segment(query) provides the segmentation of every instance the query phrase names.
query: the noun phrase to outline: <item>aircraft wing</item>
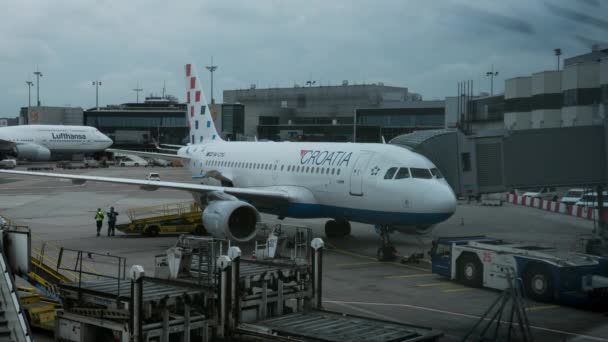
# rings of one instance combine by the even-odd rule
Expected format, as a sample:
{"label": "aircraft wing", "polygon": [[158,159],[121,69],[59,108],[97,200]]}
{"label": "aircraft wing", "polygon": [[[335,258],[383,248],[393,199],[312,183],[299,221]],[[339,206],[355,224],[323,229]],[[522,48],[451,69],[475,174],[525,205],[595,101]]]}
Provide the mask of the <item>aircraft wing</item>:
{"label": "aircraft wing", "polygon": [[155,158],[159,158],[169,160],[185,161],[191,159],[187,156],[181,156],[174,154],[163,153],[149,152],[133,151],[129,150],[113,149],[107,149],[104,151],[115,153],[127,154],[134,155],[142,157]]}
{"label": "aircraft wing", "polygon": [[66,179],[70,179],[76,184],[82,184],[88,181],[102,182],[138,186],[145,190],[154,190],[162,188],[180,190],[196,193],[205,194],[212,192],[221,192],[232,195],[238,198],[262,204],[264,206],[285,204],[289,201],[289,197],[287,193],[279,190],[270,190],[250,188],[238,188],[214,186],[207,185],[176,182],[156,181],[141,180],[135,179],[111,177],[77,175],[41,172],[37,172],[6,170],[0,170],[0,174],[6,174]]}

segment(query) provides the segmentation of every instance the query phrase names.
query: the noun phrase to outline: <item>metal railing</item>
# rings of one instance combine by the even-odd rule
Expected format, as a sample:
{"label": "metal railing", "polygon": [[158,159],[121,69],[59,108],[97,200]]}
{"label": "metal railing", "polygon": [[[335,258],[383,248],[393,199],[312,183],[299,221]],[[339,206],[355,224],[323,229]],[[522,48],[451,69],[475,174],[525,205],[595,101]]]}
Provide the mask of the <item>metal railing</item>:
{"label": "metal railing", "polygon": [[[120,291],[121,287],[121,281],[123,284],[126,280],[126,258],[112,255],[65,248],[61,246],[57,262],[57,270],[62,270],[76,273],[78,275],[77,280],[79,292],[79,299],[81,298],[82,292],[83,275],[88,275],[101,278],[115,279],[117,283],[117,290],[116,299],[118,303],[121,295]],[[100,273],[102,272],[92,272],[83,264],[85,255],[91,259],[101,259],[106,258],[111,260],[115,260],[115,264],[117,268],[115,275]],[[64,266],[63,262],[67,259],[71,258],[64,257],[66,253],[75,253],[76,257],[71,259],[75,262],[70,266]]]}
{"label": "metal railing", "polygon": [[312,231],[309,227],[277,223],[271,226],[263,224],[260,230],[265,236],[265,240],[255,240],[255,253],[256,259],[280,258],[284,259],[286,258],[296,263],[305,263],[309,261],[311,257],[311,252],[309,247],[312,240]]}

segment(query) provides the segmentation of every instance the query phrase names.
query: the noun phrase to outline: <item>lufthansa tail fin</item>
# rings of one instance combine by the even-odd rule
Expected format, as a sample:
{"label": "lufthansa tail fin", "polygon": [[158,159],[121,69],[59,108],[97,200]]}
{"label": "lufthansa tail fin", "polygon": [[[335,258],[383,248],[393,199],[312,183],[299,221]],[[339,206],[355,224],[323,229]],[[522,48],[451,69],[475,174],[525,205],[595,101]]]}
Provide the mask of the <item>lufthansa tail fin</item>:
{"label": "lufthansa tail fin", "polygon": [[192,64],[185,64],[185,72],[187,95],[187,119],[190,130],[190,143],[195,144],[211,141],[215,141],[222,140],[217,131],[213,122],[210,109],[207,104],[201,85],[201,80]]}

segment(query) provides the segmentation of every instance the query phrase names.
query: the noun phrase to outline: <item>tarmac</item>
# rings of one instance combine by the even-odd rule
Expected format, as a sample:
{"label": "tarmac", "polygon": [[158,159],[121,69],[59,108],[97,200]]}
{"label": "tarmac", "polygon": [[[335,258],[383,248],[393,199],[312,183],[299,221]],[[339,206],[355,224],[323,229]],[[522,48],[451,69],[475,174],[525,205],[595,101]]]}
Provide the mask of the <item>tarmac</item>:
{"label": "tarmac", "polygon": [[[460,340],[499,295],[499,291],[469,288],[431,274],[429,261],[412,264],[402,264],[398,262],[377,262],[375,256],[380,239],[371,225],[352,223],[352,234],[346,238],[326,239],[324,235],[324,220],[279,220],[269,215],[262,215],[263,221],[296,224],[310,227],[315,235],[323,238],[328,246],[324,260],[324,307],[330,310],[437,328],[445,333],[444,341]],[[119,213],[118,223],[129,222],[125,211],[130,208],[193,200],[188,193],[174,190],[143,191],[137,187],[91,182],[80,186],[65,180],[0,175],[0,214],[31,229],[34,249],[38,249],[45,243],[45,251],[54,246],[126,257],[127,271],[132,264],[143,265],[149,275],[153,273],[155,255],[163,254],[176,240],[176,234],[155,237],[126,236],[119,232],[113,237],[107,237],[105,221],[101,237],[96,237],[94,215],[97,208],[107,211],[113,205]],[[438,236],[484,235],[516,241],[554,246],[566,250],[579,249],[578,238],[593,231],[594,222],[527,207],[506,204],[500,207],[489,207],[460,203],[453,218],[436,226],[430,235],[414,236],[395,233],[390,236],[401,255],[407,256],[413,253],[427,253],[432,239]],[[528,313],[533,335],[537,341],[608,341],[608,318],[604,314],[564,306],[530,302]],[[112,168],[105,169],[73,170],[56,170],[56,172],[142,179],[150,172],[158,172],[163,180],[189,182],[195,183],[185,168]],[[102,272],[116,272],[111,259],[93,256],[93,260]]]}

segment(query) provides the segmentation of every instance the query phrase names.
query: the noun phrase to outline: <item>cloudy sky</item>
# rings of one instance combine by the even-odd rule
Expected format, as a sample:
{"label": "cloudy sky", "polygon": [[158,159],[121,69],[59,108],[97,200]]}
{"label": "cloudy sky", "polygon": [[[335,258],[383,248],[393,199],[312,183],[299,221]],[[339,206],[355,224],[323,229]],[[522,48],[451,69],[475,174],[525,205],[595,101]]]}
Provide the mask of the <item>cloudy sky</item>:
{"label": "cloudy sky", "polygon": [[[164,81],[168,93],[184,99],[183,64],[191,60],[201,71],[212,59],[220,67],[215,74],[215,96],[220,101],[222,89],[248,88],[253,83],[260,87],[290,86],[311,79],[322,85],[337,84],[346,79],[353,83],[383,82],[390,85],[405,86],[431,100],[455,94],[459,80],[472,79],[477,90],[489,91],[489,81],[485,74],[492,66],[500,73],[495,82],[495,91],[502,91],[504,79],[555,68],[554,48],[562,48],[563,58],[587,52],[592,44],[608,41],[608,3],[598,0],[515,0],[511,1],[419,0],[308,0],[161,1],[155,0],[53,0],[11,0],[3,2],[0,16],[0,117],[15,117],[21,106],[27,106],[27,80],[35,80],[32,73],[37,68],[44,73],[39,86],[43,105],[92,107],[95,103],[95,90],[91,81],[101,80],[100,105],[134,102],[137,82],[146,94],[160,94]],[[208,72],[202,75],[208,92]],[[32,104],[35,100],[35,86],[32,90]]]}

